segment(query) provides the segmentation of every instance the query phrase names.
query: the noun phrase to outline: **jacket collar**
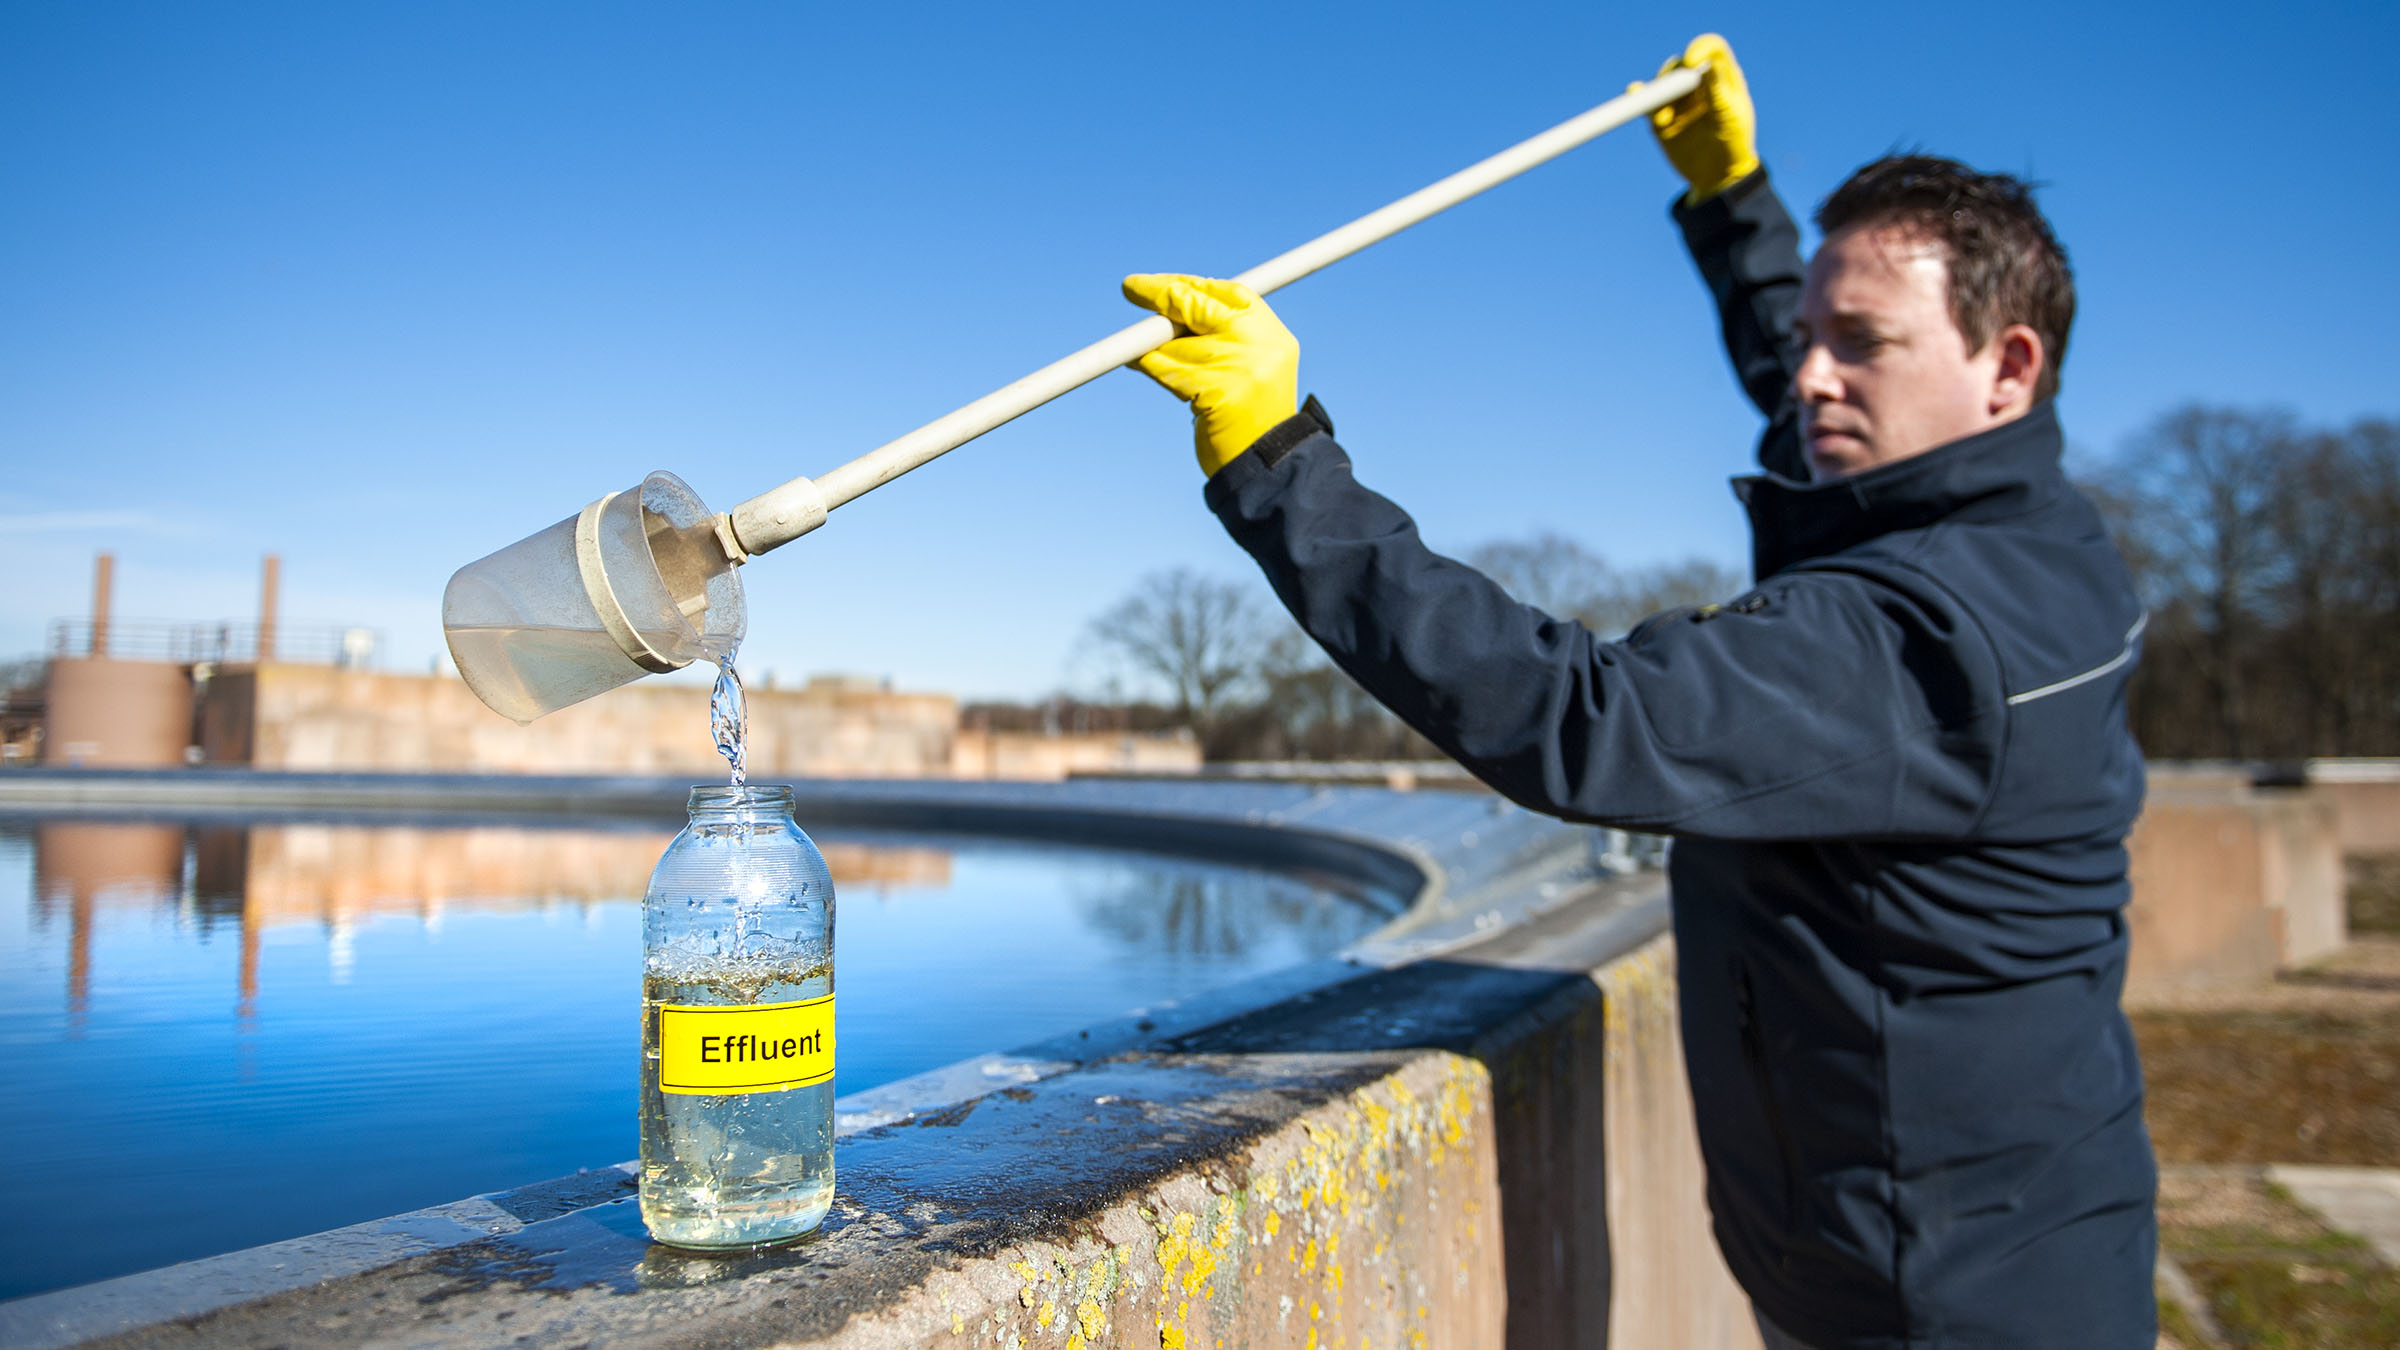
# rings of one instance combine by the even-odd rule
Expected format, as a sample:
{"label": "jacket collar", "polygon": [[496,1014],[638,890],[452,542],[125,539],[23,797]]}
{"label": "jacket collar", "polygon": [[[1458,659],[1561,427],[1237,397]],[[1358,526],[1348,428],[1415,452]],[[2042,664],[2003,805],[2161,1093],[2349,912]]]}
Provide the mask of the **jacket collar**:
{"label": "jacket collar", "polygon": [[2063,440],[2052,403],[2044,401],[2021,417],[1913,457],[1828,483],[1800,482],[1771,473],[1737,478],[1732,483],[1753,524],[1754,575],[1761,580],[1795,563],[1835,554],[1887,533],[1928,526],[1947,519],[1988,520],[2020,513],[2050,496],[2060,482]]}

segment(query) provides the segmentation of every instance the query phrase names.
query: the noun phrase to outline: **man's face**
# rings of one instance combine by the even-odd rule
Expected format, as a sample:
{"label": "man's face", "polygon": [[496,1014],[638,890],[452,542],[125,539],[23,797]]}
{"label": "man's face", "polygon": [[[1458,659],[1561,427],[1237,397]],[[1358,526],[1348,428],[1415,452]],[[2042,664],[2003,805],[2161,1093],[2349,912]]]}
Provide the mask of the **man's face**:
{"label": "man's face", "polygon": [[1841,230],[1826,240],[1807,268],[1798,334],[1806,353],[1795,380],[1806,456],[1815,480],[1827,481],[1912,456],[1995,425],[2024,410],[2012,397],[1995,406],[2002,342],[1990,342],[1982,352],[1970,352],[1948,309],[1948,266],[1942,248],[1900,227],[1867,225]]}

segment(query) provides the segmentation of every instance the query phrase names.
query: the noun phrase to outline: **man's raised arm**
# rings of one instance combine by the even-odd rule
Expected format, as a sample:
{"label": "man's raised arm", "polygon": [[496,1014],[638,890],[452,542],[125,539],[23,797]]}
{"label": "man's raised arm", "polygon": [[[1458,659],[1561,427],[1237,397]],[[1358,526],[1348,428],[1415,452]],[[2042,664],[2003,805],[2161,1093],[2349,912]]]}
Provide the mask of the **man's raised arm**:
{"label": "man's raised arm", "polygon": [[1724,341],[1742,387],[1770,423],[1758,446],[1761,466],[1785,477],[1806,480],[1808,472],[1799,442],[1791,391],[1800,353],[1792,333],[1803,284],[1798,229],[1772,189],[1755,153],[1755,111],[1742,73],[1723,37],[1704,33],[1662,67],[1661,74],[1683,66],[1706,70],[1700,89],[1652,114],[1653,130],[1665,155],[1688,186],[1672,208],[1689,248],[1717,304]]}

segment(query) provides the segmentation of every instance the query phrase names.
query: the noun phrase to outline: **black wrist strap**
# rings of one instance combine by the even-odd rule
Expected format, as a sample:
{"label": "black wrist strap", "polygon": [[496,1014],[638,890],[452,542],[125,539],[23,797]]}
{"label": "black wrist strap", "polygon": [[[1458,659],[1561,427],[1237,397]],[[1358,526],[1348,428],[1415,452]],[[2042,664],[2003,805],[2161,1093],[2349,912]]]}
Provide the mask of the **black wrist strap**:
{"label": "black wrist strap", "polygon": [[1257,459],[1261,468],[1271,468],[1309,436],[1322,432],[1328,435],[1333,434],[1333,426],[1328,413],[1312,393],[1298,412],[1265,432],[1251,445],[1246,454]]}

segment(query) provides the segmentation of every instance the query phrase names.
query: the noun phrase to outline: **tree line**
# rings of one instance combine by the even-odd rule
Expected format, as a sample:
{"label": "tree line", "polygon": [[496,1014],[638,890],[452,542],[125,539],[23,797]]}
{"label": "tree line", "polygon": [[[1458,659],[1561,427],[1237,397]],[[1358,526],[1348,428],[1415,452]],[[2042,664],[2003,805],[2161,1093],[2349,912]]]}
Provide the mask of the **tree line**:
{"label": "tree line", "polygon": [[2150,758],[2259,760],[2400,755],[2400,423],[2372,418],[2341,428],[2311,427],[2281,411],[2188,405],[2165,414],[2115,456],[2080,473],[2133,572],[2149,611],[2143,657],[2128,694],[2134,732]]}

